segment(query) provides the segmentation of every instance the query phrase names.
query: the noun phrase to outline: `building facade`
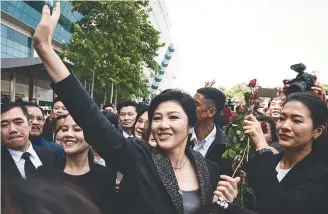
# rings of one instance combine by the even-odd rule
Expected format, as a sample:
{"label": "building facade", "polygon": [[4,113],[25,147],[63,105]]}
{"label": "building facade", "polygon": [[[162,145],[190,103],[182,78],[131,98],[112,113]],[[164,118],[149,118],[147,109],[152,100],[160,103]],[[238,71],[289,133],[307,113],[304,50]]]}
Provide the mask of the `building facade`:
{"label": "building facade", "polygon": [[[156,75],[154,71],[150,71],[149,69],[145,69],[145,73],[149,80],[149,87],[152,94],[156,95],[162,91],[169,88],[175,87],[175,80],[177,75],[179,71],[180,63],[179,50],[174,48],[174,41],[171,40],[170,34],[171,24],[168,10],[166,6],[165,1],[155,0],[150,0],[149,6],[151,7],[152,11],[150,14],[150,20],[153,25],[160,33],[160,41],[166,45],[159,50],[159,54],[156,58],[157,63],[160,65],[168,63],[164,73]],[[169,51],[173,46],[174,50],[168,61],[165,56]],[[156,85],[155,89],[151,87]]]}
{"label": "building facade", "polygon": [[[1,99],[7,97],[12,100],[18,99],[29,100],[35,100],[41,105],[49,104],[53,99],[53,92],[49,86],[50,80],[47,76],[43,75],[44,71],[41,61],[35,60],[38,56],[33,48],[32,37],[35,29],[41,18],[42,8],[46,3],[52,10],[53,1],[1,1],[1,58],[2,64],[1,87]],[[83,17],[80,13],[71,11],[72,7],[69,2],[61,1],[61,15],[54,34],[53,45],[55,52],[60,54],[63,50],[63,45],[67,44],[71,40],[72,36],[73,25]]]}

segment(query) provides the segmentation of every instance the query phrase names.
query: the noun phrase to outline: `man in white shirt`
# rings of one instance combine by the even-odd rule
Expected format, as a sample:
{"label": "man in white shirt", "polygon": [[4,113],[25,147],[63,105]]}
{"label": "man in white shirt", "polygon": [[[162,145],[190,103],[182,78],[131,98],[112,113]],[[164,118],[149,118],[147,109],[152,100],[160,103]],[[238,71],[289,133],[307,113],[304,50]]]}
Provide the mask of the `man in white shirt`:
{"label": "man in white shirt", "polygon": [[124,103],[123,103],[118,110],[118,116],[120,127],[121,127],[123,132],[122,133],[125,138],[129,138],[133,137],[133,127],[136,119],[137,113],[137,103],[136,103],[132,101],[128,101]]}
{"label": "man in white shirt", "polygon": [[232,168],[230,163],[225,163],[226,161],[222,159],[222,155],[226,149],[227,137],[217,124],[215,124],[215,118],[219,117],[220,114],[224,107],[226,98],[224,94],[218,89],[209,87],[208,87],[198,89],[194,97],[196,103],[197,119],[196,125],[192,134],[191,141],[193,145],[193,149],[200,152],[203,156],[214,162],[218,165],[221,174],[225,174],[230,175],[232,172]]}
{"label": "man in white shirt", "polygon": [[[43,165],[40,156],[42,148],[37,154],[35,149],[29,140],[30,124],[28,121],[28,112],[25,106],[19,103],[6,103],[1,105],[1,161],[2,167],[1,169],[3,177],[10,178],[20,177],[24,179],[37,172],[37,168]],[[42,155],[47,162],[51,155],[46,154]]]}

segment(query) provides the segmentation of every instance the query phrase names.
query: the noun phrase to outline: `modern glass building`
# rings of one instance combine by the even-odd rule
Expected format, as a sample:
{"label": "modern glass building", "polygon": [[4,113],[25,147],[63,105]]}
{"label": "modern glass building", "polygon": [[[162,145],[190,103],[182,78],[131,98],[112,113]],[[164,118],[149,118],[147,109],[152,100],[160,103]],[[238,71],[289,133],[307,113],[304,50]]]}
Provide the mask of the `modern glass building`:
{"label": "modern glass building", "polygon": [[[50,78],[44,74],[42,64],[33,48],[32,41],[32,37],[35,29],[41,19],[42,9],[46,3],[52,11],[54,3],[53,1],[1,1],[1,60],[2,64],[1,73],[1,98],[10,96],[10,100],[14,100],[20,98],[31,100],[35,100],[40,103],[45,102],[52,101],[53,97],[53,93],[49,86]],[[83,17],[81,14],[76,11],[72,12],[72,4],[68,1],[61,1],[61,15],[54,34],[53,45],[54,49],[57,53],[61,53],[65,44],[69,43],[72,37],[73,25]]]}

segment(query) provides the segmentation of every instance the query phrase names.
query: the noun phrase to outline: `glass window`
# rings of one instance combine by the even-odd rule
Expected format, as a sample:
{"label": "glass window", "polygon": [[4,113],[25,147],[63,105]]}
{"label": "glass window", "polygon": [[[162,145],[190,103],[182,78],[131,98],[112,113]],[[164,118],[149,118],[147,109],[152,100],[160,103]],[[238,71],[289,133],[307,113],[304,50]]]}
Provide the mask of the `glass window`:
{"label": "glass window", "polygon": [[13,16],[19,19],[21,15],[21,11],[17,9],[16,9],[13,14]]}
{"label": "glass window", "polygon": [[7,8],[7,12],[10,14],[14,14],[13,13],[15,9],[10,3]]}
{"label": "glass window", "polygon": [[28,37],[28,44],[27,42],[28,46],[27,44],[28,47],[32,47],[32,42],[31,38]]}
{"label": "glass window", "polygon": [[18,57],[19,55],[19,51],[15,49],[13,51],[13,54],[14,52],[13,56]]}
{"label": "glass window", "polygon": [[5,37],[1,37],[1,44],[7,45],[7,39]]}
{"label": "glass window", "polygon": [[28,16],[27,14],[23,12],[21,18],[21,19],[23,22],[27,22]]}
{"label": "glass window", "polygon": [[5,1],[0,1],[1,5],[1,9],[6,10],[8,6],[8,3]]}
{"label": "glass window", "polygon": [[7,38],[13,40],[14,36],[14,31],[10,28],[8,28],[7,31]]}
{"label": "glass window", "polygon": [[5,37],[7,37],[7,27],[5,25],[1,25],[1,35]]}
{"label": "glass window", "polygon": [[14,46],[13,41],[9,39],[7,39],[7,46],[12,47]]}
{"label": "glass window", "polygon": [[22,52],[19,52],[19,57],[21,58],[25,58],[26,56],[26,54]]}
{"label": "glass window", "polygon": [[1,47],[1,52],[5,52],[6,54],[7,50],[7,46],[2,44]]}
{"label": "glass window", "polygon": [[19,46],[19,50],[22,52],[25,52],[25,46],[20,44]]}
{"label": "glass window", "polygon": [[19,50],[19,44],[16,42],[14,42],[14,49]]}
{"label": "glass window", "polygon": [[14,55],[14,49],[10,47],[7,47],[7,54]]}
{"label": "glass window", "polygon": [[20,1],[18,2],[16,7],[21,10],[23,11],[25,8],[26,4],[24,2]]}

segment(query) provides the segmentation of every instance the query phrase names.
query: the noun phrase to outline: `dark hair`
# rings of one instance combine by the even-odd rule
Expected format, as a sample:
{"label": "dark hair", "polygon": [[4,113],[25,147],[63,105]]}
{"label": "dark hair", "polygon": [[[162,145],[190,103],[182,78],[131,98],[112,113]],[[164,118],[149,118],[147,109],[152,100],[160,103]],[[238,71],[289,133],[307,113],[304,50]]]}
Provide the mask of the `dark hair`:
{"label": "dark hair", "polygon": [[147,111],[148,111],[149,106],[148,106],[144,104],[138,104],[137,112],[138,112],[136,117],[136,121],[135,124],[141,116]]}
{"label": "dark hair", "polygon": [[327,131],[328,111],[327,106],[324,101],[308,92],[297,92],[290,94],[286,99],[284,103],[285,106],[288,102],[296,101],[300,102],[308,108],[311,114],[311,118],[313,122],[313,129],[314,129],[320,126],[325,126],[325,130],[323,132],[313,143],[312,148],[313,146],[313,151],[317,153],[320,153],[320,156],[327,160],[328,159],[326,155],[321,153],[323,151],[321,150],[327,151],[327,149],[323,149],[323,148],[327,148]]}
{"label": "dark hair", "polygon": [[146,104],[139,103],[138,106],[137,112],[138,112],[134,123],[132,133],[134,133],[136,123],[137,123],[139,119],[144,113],[148,111],[149,106],[145,105]]}
{"label": "dark hair", "polygon": [[106,103],[103,107],[103,111],[104,110],[108,107],[110,107],[114,108],[114,105],[111,103],[107,104]]}
{"label": "dark hair", "polygon": [[59,102],[63,102],[62,101],[59,97],[55,97],[52,104],[52,110],[53,108],[55,104],[55,103]]}
{"label": "dark hair", "polygon": [[271,117],[262,115],[259,115],[257,118],[258,121],[262,122],[266,122],[270,124],[270,129],[272,137],[272,142],[278,142],[278,138],[276,126],[275,120]]}
{"label": "dark hair", "polygon": [[196,105],[194,99],[188,94],[176,89],[167,89],[169,90],[165,90],[155,97],[151,102],[148,111],[149,124],[149,128],[151,128],[152,119],[155,111],[158,106],[162,103],[168,101],[173,101],[179,104],[182,108],[186,114],[188,118],[188,123],[191,127],[195,127],[197,118],[196,111]]}
{"label": "dark hair", "polygon": [[58,115],[55,119],[51,120],[51,127],[53,131],[54,129],[56,134],[59,130],[56,129],[57,120],[58,122],[60,119],[64,119],[69,115]]}
{"label": "dark hair", "polygon": [[1,106],[1,114],[2,114],[9,111],[10,110],[14,108],[20,108],[22,111],[24,115],[27,119],[28,121],[29,119],[29,114],[27,108],[21,103],[23,102],[5,102],[7,103],[2,103]]}
{"label": "dark hair", "polygon": [[296,101],[300,102],[306,106],[309,110],[311,114],[311,118],[313,122],[313,128],[316,128],[322,125],[326,127],[326,126],[328,119],[328,112],[327,105],[319,98],[313,95],[309,92],[297,92],[289,95],[286,99],[284,103],[285,106],[287,102]]}
{"label": "dark hair", "polygon": [[118,120],[116,114],[112,112],[103,111],[102,113],[107,119],[107,120],[117,128],[118,124]]}
{"label": "dark hair", "polygon": [[209,87],[205,87],[197,90],[197,93],[202,94],[207,101],[213,102],[217,110],[217,115],[221,115],[220,114],[224,107],[225,106],[226,98],[225,94],[218,89],[217,88]]}
{"label": "dark hair", "polygon": [[124,107],[132,106],[135,107],[137,113],[138,104],[136,102],[132,101],[127,101],[123,103],[118,106],[118,114],[120,114],[121,109]]}
{"label": "dark hair", "polygon": [[44,111],[43,110],[37,103],[33,102],[23,102],[23,105],[27,107],[36,107],[40,109],[42,113],[42,114],[44,118]]}
{"label": "dark hair", "polygon": [[47,179],[40,176],[28,179],[23,182],[19,179],[7,179],[3,180],[4,184],[1,191],[2,193],[2,210],[4,213],[19,214],[50,213],[58,213],[65,214],[76,213],[87,214],[91,213],[100,214],[100,212],[96,205],[90,200],[83,190],[71,184],[59,182],[49,178]]}

